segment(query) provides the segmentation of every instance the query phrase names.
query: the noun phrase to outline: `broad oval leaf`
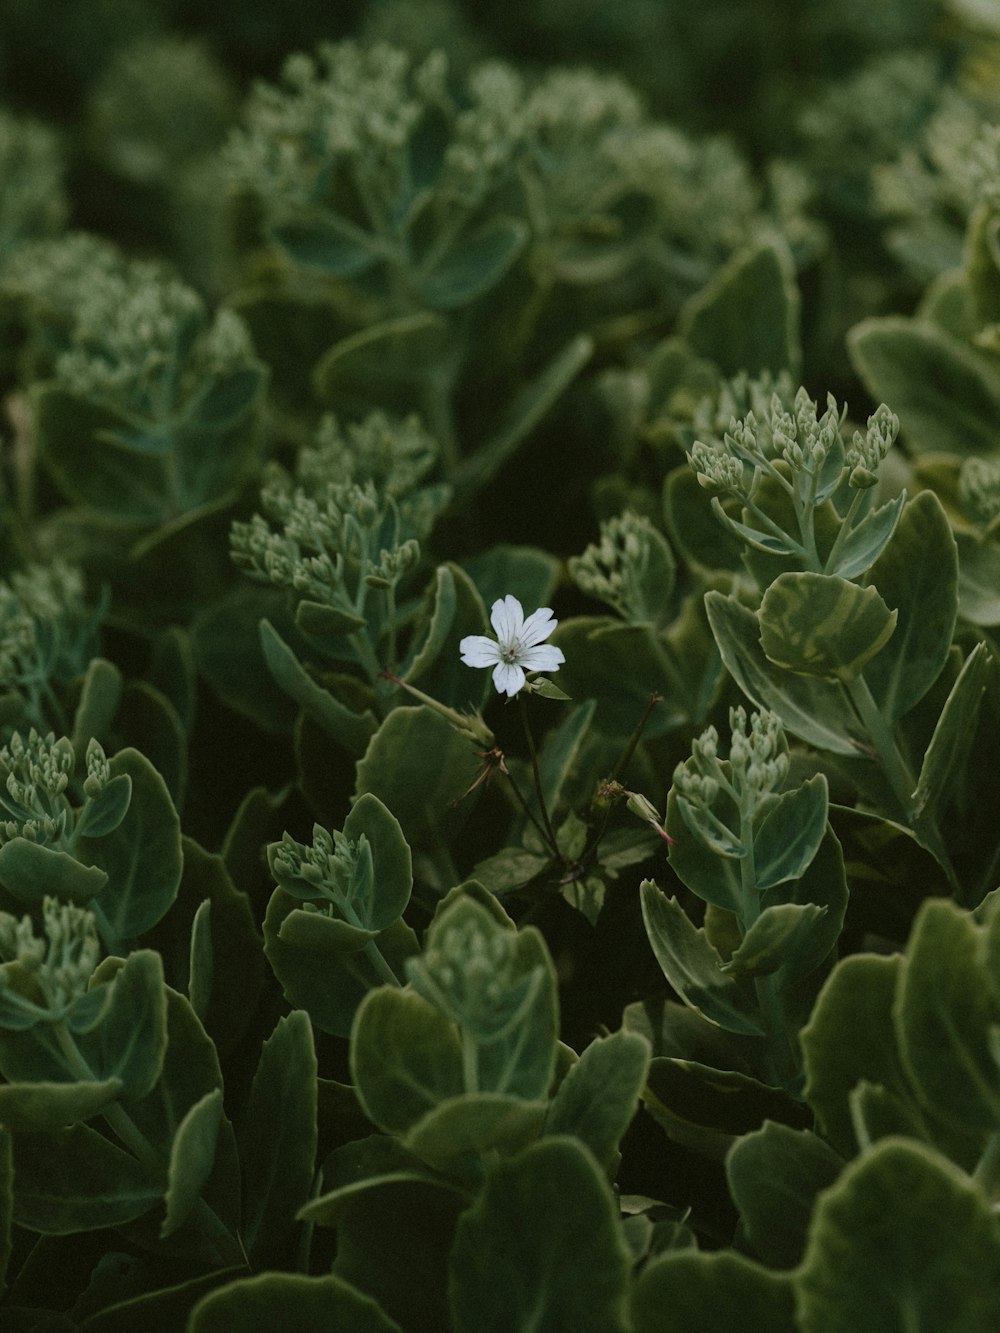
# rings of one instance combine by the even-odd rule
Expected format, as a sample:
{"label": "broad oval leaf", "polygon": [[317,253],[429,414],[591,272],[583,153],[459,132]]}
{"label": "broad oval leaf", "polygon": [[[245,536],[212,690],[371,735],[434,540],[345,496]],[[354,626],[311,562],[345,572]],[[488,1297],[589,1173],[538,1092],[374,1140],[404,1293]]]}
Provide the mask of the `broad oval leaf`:
{"label": "broad oval leaf", "polygon": [[758,614],[761,645],[768,660],[798,674],[838,679],[846,683],[856,678],[864,664],[881,650],[895,631],[897,613],[889,609],[875,587],[863,588],[837,576],[808,573],[781,574],[766,590]]}
{"label": "broad oval leaf", "polygon": [[823,774],[816,774],[796,789],[783,793],[769,806],[754,832],[754,865],[757,889],[762,891],[790,879],[800,878],[818,850],[827,827],[828,801],[827,781]]}
{"label": "broad oval leaf", "polygon": [[33,842],[19,835],[0,847],[0,885],[21,902],[38,906],[47,895],[85,906],[103,891],[108,882],[108,875],[100,867],[83,864],[68,853]]}

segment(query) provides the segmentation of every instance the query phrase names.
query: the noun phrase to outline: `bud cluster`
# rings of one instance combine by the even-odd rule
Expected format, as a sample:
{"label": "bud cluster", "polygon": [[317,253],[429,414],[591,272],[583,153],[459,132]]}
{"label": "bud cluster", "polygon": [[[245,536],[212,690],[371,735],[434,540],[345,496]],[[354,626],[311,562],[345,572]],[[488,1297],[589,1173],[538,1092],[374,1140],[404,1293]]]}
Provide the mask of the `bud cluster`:
{"label": "bud cluster", "polygon": [[461,912],[461,919],[449,922],[447,917],[431,931],[422,955],[407,961],[407,976],[416,991],[457,1023],[472,1032],[483,1046],[501,1039],[512,1029],[532,1001],[542,980],[540,969],[521,970],[517,964],[516,934],[488,917],[484,909]]}
{"label": "bud cluster", "polygon": [[898,435],[899,418],[882,403],[868,419],[866,432],[863,436],[860,431],[855,431],[851,442],[846,451],[846,465],[850,469],[849,484],[861,490],[877,484],[879,469]]}
{"label": "bud cluster", "polygon": [[767,710],[752,713],[748,732],[746,711],[741,705],[730,709],[731,742],[728,761],[720,761],[718,754],[719,737],[715,728],[710,726],[692,743],[692,760],[678,764],[673,776],[674,789],[690,804],[710,812],[720,792],[724,791],[733,801],[742,817],[748,817],[764,797],[780,788],[787,774],[789,760],[783,730],[778,716]]}
{"label": "bud cluster", "polygon": [[48,843],[59,842],[67,832],[70,810],[69,803],[65,795],[74,765],[73,747],[66,738],[56,739],[53,732],[42,738],[32,727],[25,742],[17,731],[0,751],[0,771],[6,795],[0,795],[0,803],[12,817],[3,822],[1,836],[6,840],[19,836]]}
{"label": "bud cluster", "polygon": [[1000,464],[980,458],[970,458],[963,462],[959,476],[959,498],[965,511],[980,524],[989,527],[1000,515]]}
{"label": "bud cluster", "polygon": [[[0,913],[0,954],[6,962],[15,962],[32,975],[52,1020],[59,1020],[74,1002],[87,992],[88,985],[100,958],[100,946],[94,915],[87,910],[46,895],[42,904],[44,938],[36,937],[31,919],[27,914],[19,921],[7,912]],[[0,985],[9,985],[9,980],[4,970],[0,968]]]}
{"label": "bud cluster", "polygon": [[345,916],[360,862],[370,866],[371,854],[367,838],[363,836],[356,842],[348,838],[340,831],[329,832],[318,824],[314,824],[312,845],[300,844],[285,831],[281,840],[269,849],[269,859],[273,875],[286,889],[302,899],[307,908],[310,904],[329,913]]}
{"label": "bud cluster", "polygon": [[649,520],[629,511],[601,523],[599,541],[588,546],[582,554],[569,560],[569,571],[572,579],[584,593],[611,606],[626,619],[640,621],[647,617],[648,610],[643,592],[643,584],[650,564],[651,548],[658,535]]}

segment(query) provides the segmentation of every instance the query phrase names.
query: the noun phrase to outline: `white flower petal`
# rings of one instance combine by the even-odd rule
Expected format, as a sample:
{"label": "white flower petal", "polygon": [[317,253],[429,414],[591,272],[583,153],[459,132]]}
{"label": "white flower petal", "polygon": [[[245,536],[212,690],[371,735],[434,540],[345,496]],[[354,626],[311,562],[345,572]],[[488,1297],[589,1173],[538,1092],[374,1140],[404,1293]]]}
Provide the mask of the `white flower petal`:
{"label": "white flower petal", "polygon": [[518,659],[520,665],[525,669],[531,671],[555,671],[566,659],[561,649],[553,645],[541,644],[529,648],[520,653]]}
{"label": "white flower petal", "polygon": [[496,667],[493,673],[493,681],[498,693],[505,693],[512,698],[525,684],[525,674],[519,665],[504,662],[500,662]]}
{"label": "white flower petal", "polygon": [[508,646],[514,643],[521,629],[523,622],[523,609],[520,602],[509,593],[505,598],[495,601],[491,609],[491,622],[501,646]]}
{"label": "white flower petal", "polygon": [[551,608],[544,607],[537,610],[524,620],[519,636],[520,644],[527,649],[549,637],[559,622],[552,618],[552,612]]}
{"label": "white flower petal", "polygon": [[471,667],[481,668],[493,666],[500,660],[500,649],[498,644],[493,640],[485,636],[466,636],[460,642],[461,661]]}

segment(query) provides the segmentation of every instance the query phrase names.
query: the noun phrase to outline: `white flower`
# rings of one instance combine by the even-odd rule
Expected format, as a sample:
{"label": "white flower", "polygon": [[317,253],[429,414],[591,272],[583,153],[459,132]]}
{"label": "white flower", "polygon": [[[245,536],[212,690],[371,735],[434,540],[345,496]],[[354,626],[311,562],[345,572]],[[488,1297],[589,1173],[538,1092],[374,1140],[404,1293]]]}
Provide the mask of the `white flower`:
{"label": "white flower", "polygon": [[557,647],[543,643],[557,626],[550,608],[541,608],[525,619],[521,603],[509,593],[505,598],[497,600],[491,608],[491,620],[498,642],[484,635],[467,636],[461,640],[459,647],[464,664],[477,668],[493,667],[493,681],[498,692],[513,697],[525,684],[525,671],[555,671],[565,660],[563,652]]}

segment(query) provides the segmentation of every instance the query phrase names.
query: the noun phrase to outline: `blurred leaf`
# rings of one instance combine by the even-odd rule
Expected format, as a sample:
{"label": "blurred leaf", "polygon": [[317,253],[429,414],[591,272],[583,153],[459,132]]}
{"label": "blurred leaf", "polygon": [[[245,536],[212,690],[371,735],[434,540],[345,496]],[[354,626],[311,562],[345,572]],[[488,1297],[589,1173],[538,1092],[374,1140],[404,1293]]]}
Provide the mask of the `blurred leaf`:
{"label": "blurred leaf", "polygon": [[797,1130],[769,1120],[761,1128],[736,1140],[726,1160],[726,1173],[730,1191],[742,1218],[742,1232],[758,1257],[771,1267],[794,1268],[800,1261],[817,1196],[835,1181],[845,1163],[825,1142],[809,1130]]}
{"label": "blurred leaf", "polygon": [[443,254],[436,255],[433,267],[420,266],[417,275],[417,288],[425,303],[435,310],[451,310],[471,303],[496,285],[515,261],[527,242],[531,230],[520,218],[493,216],[472,231],[461,233]]}
{"label": "blurred leaf", "polygon": [[967,533],[957,532],[955,536],[959,560],[958,592],[960,617],[973,624],[990,627],[1000,625],[1000,548],[993,542],[979,540]]}
{"label": "blurred leaf", "polygon": [[975,1333],[1000,1324],[1000,1223],[983,1194],[965,1173],[928,1148],[907,1140],[883,1140],[851,1165],[819,1199],[801,1267],[794,1278],[801,1327],[826,1333],[882,1333],[889,1327],[929,1327],[944,1333]]}
{"label": "blurred leaf", "polygon": [[457,1174],[470,1160],[478,1167],[482,1158],[496,1154],[507,1156],[525,1147],[540,1136],[548,1107],[544,1101],[530,1101],[518,1096],[494,1092],[466,1093],[438,1104],[409,1129],[404,1138],[404,1145],[420,1159],[439,1171]]}
{"label": "blurred leaf", "polygon": [[13,1155],[15,1180],[14,1219],[18,1225],[46,1235],[61,1235],[121,1225],[144,1214],[162,1199],[163,1183],[154,1179],[134,1158],[103,1135],[83,1125],[47,1133],[13,1135]]}
{"label": "blurred leaf", "polygon": [[375,1301],[338,1277],[331,1275],[315,1277],[289,1273],[272,1272],[238,1280],[203,1298],[194,1309],[187,1325],[188,1333],[245,1333],[248,1328],[262,1330],[281,1330],[285,1333],[312,1333],[321,1328],[339,1328],[352,1333],[402,1333],[400,1327],[383,1312]]}
{"label": "blurred leaf", "polygon": [[913,452],[939,451],[967,456],[994,452],[1000,420],[1000,381],[987,358],[934,324],[895,316],[864,320],[849,332],[847,344],[853,365],[873,398],[889,403],[899,417],[903,434]]}
{"label": "blurred leaf", "polygon": [[532,1326],[572,1328],[575,1333],[623,1333],[626,1328],[626,1295],[629,1258],[611,1191],[590,1155],[571,1138],[546,1139],[495,1167],[477,1201],[460,1217],[451,1258],[450,1293],[456,1333],[503,1333]]}
{"label": "blurred leaf", "polygon": [[34,1133],[64,1128],[94,1118],[120,1097],[122,1085],[118,1078],[101,1081],[7,1083],[0,1086],[0,1124],[9,1131]]}
{"label": "blurred leaf", "polygon": [[768,1333],[798,1333],[792,1284],[785,1275],[773,1273],[732,1250],[705,1253],[685,1251],[664,1254],[651,1259],[641,1271],[633,1291],[631,1307],[635,1333],[718,1333],[742,1327]]}
{"label": "blurred leaf", "polygon": [[787,368],[796,376],[801,360],[799,325],[800,302],[792,259],[783,241],[767,239],[737,252],[713,277],[705,287],[689,299],[678,316],[677,329],[695,352],[714,361],[727,377],[743,371],[753,376],[768,370],[775,372]]}

